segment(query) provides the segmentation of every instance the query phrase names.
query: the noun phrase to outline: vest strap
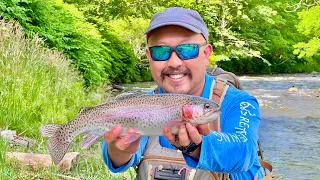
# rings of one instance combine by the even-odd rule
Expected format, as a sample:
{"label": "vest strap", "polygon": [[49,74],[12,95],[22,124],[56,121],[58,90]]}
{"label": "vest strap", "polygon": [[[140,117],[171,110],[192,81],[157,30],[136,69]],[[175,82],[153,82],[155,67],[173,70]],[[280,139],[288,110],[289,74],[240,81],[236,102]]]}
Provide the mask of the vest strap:
{"label": "vest strap", "polygon": [[211,88],[212,93],[211,94],[211,100],[212,100],[221,106],[221,102],[222,103],[227,90],[229,87],[230,86],[226,83],[227,82],[220,79],[218,79],[214,82],[216,83],[211,83],[215,85],[213,86],[215,87]]}
{"label": "vest strap", "polygon": [[272,178],[272,172],[273,168],[272,165],[267,162],[262,160],[263,159],[259,159],[260,164],[263,168],[268,169],[269,173],[262,178],[260,179],[263,180],[271,180]]}

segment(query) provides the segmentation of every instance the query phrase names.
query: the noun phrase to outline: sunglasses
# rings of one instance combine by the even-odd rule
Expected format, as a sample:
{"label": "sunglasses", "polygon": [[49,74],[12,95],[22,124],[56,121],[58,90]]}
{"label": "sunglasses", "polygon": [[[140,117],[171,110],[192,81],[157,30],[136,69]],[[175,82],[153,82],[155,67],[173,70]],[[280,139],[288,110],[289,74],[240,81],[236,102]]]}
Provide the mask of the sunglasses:
{"label": "sunglasses", "polygon": [[149,47],[149,49],[151,56],[154,61],[165,61],[169,59],[173,51],[175,51],[180,59],[185,60],[193,59],[198,57],[199,53],[199,48],[207,44],[205,41],[204,43],[198,44],[193,43],[185,44],[181,44],[177,46],[168,46],[164,45],[160,46],[155,46]]}

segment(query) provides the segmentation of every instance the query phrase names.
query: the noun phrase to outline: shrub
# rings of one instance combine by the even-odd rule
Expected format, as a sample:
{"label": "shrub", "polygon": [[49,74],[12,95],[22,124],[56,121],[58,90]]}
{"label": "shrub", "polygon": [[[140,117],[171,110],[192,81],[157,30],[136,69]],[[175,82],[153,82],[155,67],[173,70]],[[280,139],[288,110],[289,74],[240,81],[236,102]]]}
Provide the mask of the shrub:
{"label": "shrub", "polygon": [[95,93],[86,93],[83,87],[83,80],[76,70],[71,66],[70,61],[65,58],[60,52],[51,50],[43,47],[43,42],[38,36],[29,37],[25,37],[24,33],[21,28],[15,23],[6,23],[2,20],[0,23],[0,76],[0,127],[10,126],[10,128],[21,132],[26,130],[26,134],[38,136],[38,130],[40,126],[46,123],[60,123],[65,122],[75,117],[80,107],[95,104],[102,100],[102,96]]}
{"label": "shrub", "polygon": [[85,80],[87,86],[100,85],[106,81],[108,77],[108,73],[111,69],[111,59],[102,43],[101,35],[94,25],[86,22],[83,14],[79,11],[74,6],[66,4],[59,0],[52,0],[48,1],[40,0],[27,0],[23,1],[5,1],[0,4],[2,17],[13,18],[19,22],[20,22],[26,33],[27,34],[37,33],[39,37],[43,38],[45,41],[45,45],[50,48],[57,49],[64,52],[65,55],[72,60],[72,62],[82,74]]}

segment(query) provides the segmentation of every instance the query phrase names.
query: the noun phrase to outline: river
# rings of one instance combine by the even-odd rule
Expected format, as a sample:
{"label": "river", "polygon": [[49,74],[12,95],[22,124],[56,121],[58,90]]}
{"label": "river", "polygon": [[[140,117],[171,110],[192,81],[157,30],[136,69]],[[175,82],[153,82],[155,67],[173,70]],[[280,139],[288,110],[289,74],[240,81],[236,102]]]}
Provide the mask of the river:
{"label": "river", "polygon": [[[276,179],[297,180],[320,180],[320,97],[316,97],[315,93],[320,87],[320,73],[313,73],[309,74],[288,74],[274,75],[252,76],[241,76],[239,77],[244,86],[244,89],[257,98],[261,109],[261,122],[259,132],[260,140],[264,153],[264,159],[272,164],[274,169],[273,173]],[[156,85],[151,82],[149,83],[129,84],[124,86],[129,90],[135,89],[144,92],[151,90]],[[293,85],[299,91],[288,91]]]}

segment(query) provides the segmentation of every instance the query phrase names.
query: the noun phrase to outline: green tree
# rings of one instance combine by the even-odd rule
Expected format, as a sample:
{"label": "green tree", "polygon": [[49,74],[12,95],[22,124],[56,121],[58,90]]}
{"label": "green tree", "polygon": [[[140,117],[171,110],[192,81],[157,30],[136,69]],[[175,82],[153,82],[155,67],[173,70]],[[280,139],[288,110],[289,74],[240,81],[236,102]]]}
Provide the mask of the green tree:
{"label": "green tree", "polygon": [[73,63],[81,73],[86,82],[87,86],[103,84],[108,77],[108,73],[111,69],[110,58],[102,45],[102,41],[101,36],[93,24],[85,21],[83,14],[72,5],[66,4],[59,0],[52,0],[48,1],[40,0],[26,0],[24,1],[3,1],[0,6],[1,8],[1,15],[8,19],[12,18],[18,21],[24,29],[27,35],[34,33],[45,40],[45,45],[53,49],[57,49],[64,52],[67,57],[71,59]]}
{"label": "green tree", "polygon": [[[130,45],[120,38],[113,36],[104,36],[113,32],[103,21],[89,21],[84,15],[85,12],[79,10],[75,5],[62,2],[62,0],[49,0],[51,1],[39,0],[12,1],[6,0],[0,3],[0,15],[8,18],[13,18],[19,21],[24,28],[27,34],[35,32],[42,38],[45,39],[45,45],[51,48],[63,51],[81,73],[86,82],[86,86],[92,87],[111,82],[130,82],[134,80],[140,80],[139,73],[139,69],[137,65],[138,61],[137,57],[133,54],[133,50]],[[120,44],[127,47],[120,47],[115,49],[113,44]],[[126,58],[126,63],[122,63],[124,58]],[[113,68],[115,64],[117,64],[117,68]],[[126,71],[126,77],[122,74]],[[120,72],[116,69],[122,69]]]}
{"label": "green tree", "polygon": [[299,58],[308,58],[313,56],[317,54],[319,54],[320,46],[320,20],[319,22],[320,16],[320,6],[316,6],[312,7],[308,10],[302,10],[302,11],[298,13],[300,21],[298,25],[297,26],[298,31],[303,34],[307,37],[306,42],[298,42],[295,46],[294,44],[295,51],[294,49],[294,54],[297,54]]}

